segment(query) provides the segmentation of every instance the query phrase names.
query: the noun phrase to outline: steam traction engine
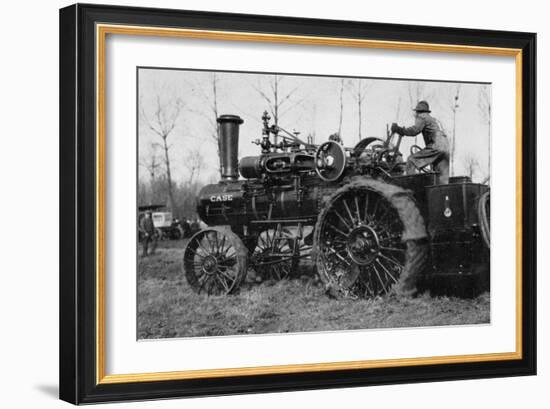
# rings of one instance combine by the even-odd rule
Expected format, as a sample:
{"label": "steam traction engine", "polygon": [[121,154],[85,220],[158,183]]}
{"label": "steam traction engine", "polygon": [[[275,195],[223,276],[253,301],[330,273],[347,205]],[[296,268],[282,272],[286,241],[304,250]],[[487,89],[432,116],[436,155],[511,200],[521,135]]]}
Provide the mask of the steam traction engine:
{"label": "steam traction engine", "polygon": [[425,169],[414,175],[405,175],[403,158],[399,150],[401,136],[388,134],[384,140],[372,137],[363,139],[354,148],[345,148],[336,141],[328,141],[318,145],[302,140],[278,126],[269,124],[270,116],[264,112],[262,138],[254,141],[261,149],[261,155],[237,159],[239,127],[243,120],[237,116],[225,115],[218,118],[222,160],[222,180],[218,183],[205,186],[200,192],[197,205],[200,217],[209,227],[198,232],[188,242],[184,251],[183,268],[189,283],[196,292],[211,294],[227,294],[237,291],[251,267],[262,278],[284,279],[298,269],[300,259],[310,257],[327,288],[332,294],[366,297],[386,294],[395,286],[420,277],[422,282],[427,283],[445,275],[445,280],[453,276],[487,279],[489,270],[489,189],[487,185],[473,183],[466,177],[453,177],[447,185],[439,185],[437,173]]}

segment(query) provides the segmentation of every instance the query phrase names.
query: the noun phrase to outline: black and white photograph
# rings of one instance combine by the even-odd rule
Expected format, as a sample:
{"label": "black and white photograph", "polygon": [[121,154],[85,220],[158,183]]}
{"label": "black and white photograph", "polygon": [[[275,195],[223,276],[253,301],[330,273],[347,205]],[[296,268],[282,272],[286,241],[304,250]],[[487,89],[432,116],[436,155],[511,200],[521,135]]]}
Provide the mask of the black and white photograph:
{"label": "black and white photograph", "polygon": [[[396,403],[428,405],[426,393],[451,406],[464,407],[464,396],[485,396],[484,406],[503,401],[518,406],[542,384],[517,377],[537,375],[540,310],[537,295],[537,197],[541,161],[537,161],[537,76],[537,28],[515,11],[489,18],[494,8],[479,5],[446,10],[400,1],[387,14],[342,3],[329,13],[323,4],[296,14],[277,3],[238,10],[231,5],[188,9],[89,4],[74,4],[58,10],[59,115],[48,115],[59,131],[59,196],[51,200],[35,189],[52,190],[50,180],[38,184],[37,175],[47,174],[48,167],[22,178],[12,171],[14,183],[37,196],[26,203],[43,207],[46,222],[55,217],[47,206],[59,204],[58,287],[30,286],[46,298],[59,295],[59,309],[36,317],[36,303],[29,303],[29,317],[14,314],[30,331],[14,331],[18,344],[50,327],[44,315],[57,319],[59,332],[42,338],[58,349],[41,344],[30,364],[58,356],[59,399],[74,404],[85,404],[210,396],[246,403],[246,393],[267,401],[300,396],[293,406],[323,403],[331,407],[345,401],[362,401],[387,407],[388,389]],[[20,171],[39,158],[50,163],[55,156],[41,149],[8,148]],[[26,140],[28,132],[11,132],[7,142]],[[15,108],[27,107],[28,99],[6,98]],[[45,121],[14,121],[21,128]],[[22,366],[23,378],[36,377],[31,369]],[[32,66],[23,52],[19,66]],[[24,246],[25,262],[30,260],[31,247]],[[47,130],[33,134],[44,140]]]}
{"label": "black and white photograph", "polygon": [[491,83],[433,81],[429,79],[360,78],[277,73],[224,72],[171,68],[137,67],[138,164],[137,174],[137,339],[223,336],[483,324],[490,324],[490,259]]}

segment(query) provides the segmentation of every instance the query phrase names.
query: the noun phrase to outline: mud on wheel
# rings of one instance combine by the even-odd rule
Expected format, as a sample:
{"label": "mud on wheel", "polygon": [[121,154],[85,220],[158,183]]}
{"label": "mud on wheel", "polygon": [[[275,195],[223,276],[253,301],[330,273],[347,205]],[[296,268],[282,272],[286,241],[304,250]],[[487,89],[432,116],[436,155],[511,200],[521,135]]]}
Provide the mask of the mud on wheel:
{"label": "mud on wheel", "polygon": [[191,237],[184,250],[183,269],[188,282],[195,292],[211,295],[223,295],[235,292],[246,275],[247,271],[247,250],[239,237],[230,230],[218,227],[212,227],[200,231]]}
{"label": "mud on wheel", "polygon": [[315,229],[314,244],[317,269],[329,292],[337,296],[368,297],[387,294],[395,286],[404,291],[414,288],[416,277],[424,269],[427,259],[426,231],[423,220],[414,202],[406,190],[396,186],[372,179],[355,180],[337,190],[326,203],[319,216]]}

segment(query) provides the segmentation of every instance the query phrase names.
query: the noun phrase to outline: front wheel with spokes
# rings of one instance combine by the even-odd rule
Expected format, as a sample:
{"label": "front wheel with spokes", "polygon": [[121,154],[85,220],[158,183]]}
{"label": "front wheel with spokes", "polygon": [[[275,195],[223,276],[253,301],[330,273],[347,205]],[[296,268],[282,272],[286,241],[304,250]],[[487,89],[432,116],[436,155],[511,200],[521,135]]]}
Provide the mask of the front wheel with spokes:
{"label": "front wheel with spokes", "polygon": [[402,188],[376,180],[363,180],[350,183],[337,191],[327,203],[319,216],[315,231],[314,241],[317,267],[320,276],[330,290],[341,295],[361,297],[370,297],[387,294],[397,284],[405,283],[410,287],[412,280],[424,267],[427,255],[427,246],[419,244],[426,235],[422,218],[414,202]]}
{"label": "front wheel with spokes", "polygon": [[187,281],[195,292],[211,295],[223,295],[235,292],[246,275],[247,271],[247,250],[239,237],[228,229],[215,227],[202,230],[191,237],[184,250],[183,268]]}

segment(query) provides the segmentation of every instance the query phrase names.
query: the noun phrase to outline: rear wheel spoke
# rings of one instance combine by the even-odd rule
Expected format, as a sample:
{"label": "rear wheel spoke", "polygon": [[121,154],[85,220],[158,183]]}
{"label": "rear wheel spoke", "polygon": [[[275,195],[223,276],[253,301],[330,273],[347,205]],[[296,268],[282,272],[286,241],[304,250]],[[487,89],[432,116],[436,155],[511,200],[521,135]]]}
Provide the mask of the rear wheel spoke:
{"label": "rear wheel spoke", "polygon": [[384,291],[384,293],[386,293],[388,292],[384,282],[377,269],[375,265],[372,265],[373,269],[378,279],[378,280],[382,287]]}
{"label": "rear wheel spoke", "polygon": [[398,281],[389,271],[384,265],[384,264],[379,261],[381,260],[376,260],[376,262],[384,271],[393,281],[395,283],[399,282]]}
{"label": "rear wheel spoke", "polygon": [[354,217],[353,216],[349,206],[348,205],[347,201],[344,199],[342,199],[343,204],[346,211],[349,217],[352,222],[353,225],[355,225]]}
{"label": "rear wheel spoke", "polygon": [[375,216],[378,210],[378,207],[381,200],[380,198],[377,198],[375,201],[374,205],[373,210],[371,213],[371,217],[370,218],[371,220],[375,220]]}
{"label": "rear wheel spoke", "polygon": [[375,215],[374,216],[373,218],[377,221],[379,225],[384,225],[385,218],[391,214],[390,211],[391,208],[389,206],[386,205],[382,206],[383,210],[379,217]]}
{"label": "rear wheel spoke", "polygon": [[356,214],[357,218],[357,222],[359,223],[361,222],[360,209],[359,204],[359,200],[357,195],[355,195],[354,198]]}
{"label": "rear wheel spoke", "polygon": [[351,230],[353,225],[353,221],[352,219],[352,223],[350,226],[348,223],[340,213],[335,209],[334,208],[333,212],[340,220],[346,227],[349,230]]}
{"label": "rear wheel spoke", "polygon": [[364,223],[367,224],[368,224],[369,220],[368,219],[368,215],[369,197],[369,192],[367,191],[365,195],[365,199],[364,214]]}
{"label": "rear wheel spoke", "polygon": [[380,246],[380,249],[386,251],[390,251],[402,253],[405,253],[405,249],[392,247]]}
{"label": "rear wheel spoke", "polygon": [[392,263],[402,269],[403,267],[404,269],[404,265],[400,263],[392,258],[387,256],[382,253],[379,253],[379,256],[388,261]]}
{"label": "rear wheel spoke", "polygon": [[346,265],[351,266],[351,262],[349,261],[340,254],[335,250],[333,248],[329,247],[329,251],[333,254],[341,261],[345,263]]}
{"label": "rear wheel spoke", "polygon": [[331,228],[333,230],[338,233],[342,236],[344,237],[348,237],[348,234],[347,234],[333,225],[331,223],[327,222],[327,226]]}

